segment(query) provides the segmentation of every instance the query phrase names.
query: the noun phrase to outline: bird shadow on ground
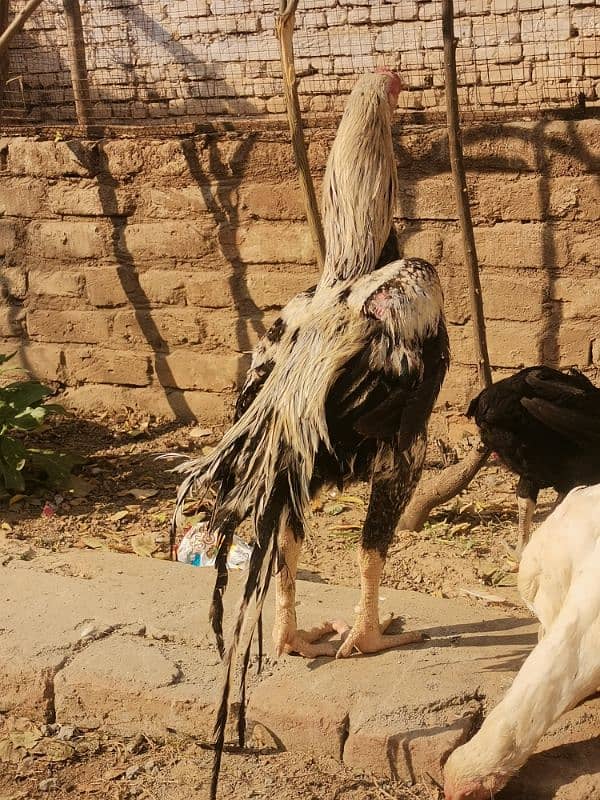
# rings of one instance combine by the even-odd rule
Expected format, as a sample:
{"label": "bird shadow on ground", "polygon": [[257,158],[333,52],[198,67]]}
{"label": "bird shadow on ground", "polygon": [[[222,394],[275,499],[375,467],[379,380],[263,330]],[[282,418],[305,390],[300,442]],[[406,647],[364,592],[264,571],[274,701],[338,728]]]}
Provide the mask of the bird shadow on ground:
{"label": "bird shadow on ground", "polygon": [[[498,618],[478,623],[468,623],[444,627],[426,628],[420,629],[428,638],[422,642],[399,646],[394,650],[419,650],[468,647],[478,648],[485,647],[510,646],[518,648],[494,658],[493,664],[483,667],[481,671],[513,671],[518,670],[537,642],[537,632],[492,636],[487,634],[496,631],[509,631],[513,629],[533,625],[533,618]],[[389,634],[400,633],[405,629],[403,617],[395,617],[388,630]],[[332,659],[328,657],[319,657],[308,662],[308,669],[313,671],[329,663]],[[381,653],[360,654],[359,658],[375,658],[381,656]],[[462,639],[462,634],[479,632],[483,634]],[[470,661],[478,661],[489,662],[489,656],[480,658],[469,658]],[[331,641],[337,641],[337,637],[333,637]]]}
{"label": "bird shadow on ground", "polygon": [[519,773],[498,796],[498,800],[529,800],[537,795],[536,790],[543,778],[543,785],[548,790],[547,798],[557,797],[562,787],[572,784],[580,778],[584,779],[580,788],[582,798],[597,797],[600,789],[600,736],[593,736],[553,747],[533,755]]}

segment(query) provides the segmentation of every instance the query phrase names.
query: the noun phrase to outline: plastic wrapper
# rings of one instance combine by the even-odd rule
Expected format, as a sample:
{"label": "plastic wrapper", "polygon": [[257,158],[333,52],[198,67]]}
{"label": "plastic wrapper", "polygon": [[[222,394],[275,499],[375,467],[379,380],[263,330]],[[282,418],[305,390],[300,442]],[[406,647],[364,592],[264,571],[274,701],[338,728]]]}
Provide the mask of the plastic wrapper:
{"label": "plastic wrapper", "polygon": [[[197,522],[187,529],[177,547],[177,561],[199,567],[207,567],[214,566],[216,557],[217,545],[217,532],[209,533],[207,522]],[[253,549],[244,540],[234,535],[227,559],[227,565],[229,569],[246,569]]]}

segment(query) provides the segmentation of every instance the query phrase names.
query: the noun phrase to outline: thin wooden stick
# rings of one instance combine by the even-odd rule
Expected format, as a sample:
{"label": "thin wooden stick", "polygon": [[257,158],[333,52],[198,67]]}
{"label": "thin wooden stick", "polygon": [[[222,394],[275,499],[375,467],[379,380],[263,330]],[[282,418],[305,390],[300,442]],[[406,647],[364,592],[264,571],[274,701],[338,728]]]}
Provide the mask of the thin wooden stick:
{"label": "thin wooden stick", "polygon": [[23,8],[20,14],[16,16],[0,37],[0,60],[7,51],[13,38],[22,28],[25,23],[43,1],[44,0],[29,0]]}
{"label": "thin wooden stick", "polygon": [[[6,84],[9,73],[9,55],[7,51],[4,56],[0,58],[0,97],[5,101]],[[0,37],[6,30],[8,25],[9,13],[9,0],[0,0]]]}
{"label": "thin wooden stick", "polygon": [[71,78],[78,124],[82,126],[89,126],[91,117],[90,110],[90,97],[83,32],[83,27],[79,0],[63,0],[66,20]]}
{"label": "thin wooden stick", "polygon": [[[471,314],[474,330],[474,343],[479,381],[481,388],[491,385],[492,379],[487,344],[479,271],[462,150],[455,56],[456,41],[454,36],[453,13],[453,0],[442,0],[442,24],[444,43],[445,83],[447,121],[451,166],[453,175],[456,201],[465,257],[467,281],[469,288]],[[436,507],[446,502],[466,488],[488,458],[490,452],[484,448],[475,448],[463,461],[444,470],[419,488],[406,509],[400,522],[400,528],[410,530],[421,530],[431,511]]]}
{"label": "thin wooden stick", "polygon": [[472,319],[474,330],[474,341],[478,374],[481,388],[489,386],[492,382],[486,335],[478,262],[471,215],[461,141],[455,53],[456,47],[453,20],[453,0],[442,0],[442,24],[444,47],[445,88],[450,157],[458,213],[463,243]]}
{"label": "thin wooden stick", "polygon": [[277,35],[279,39],[285,101],[294,154],[304,200],[308,223],[319,266],[323,267],[325,252],[325,242],[320,214],[310,170],[302,125],[297,89],[297,83],[294,62],[293,35],[296,9],[299,0],[280,0],[280,11],[276,24]]}
{"label": "thin wooden stick", "polygon": [[446,468],[419,487],[402,516],[399,526],[402,530],[420,531],[433,509],[449,500],[467,487],[473,478],[481,468],[489,456],[489,451],[484,448],[475,448],[460,462]]}

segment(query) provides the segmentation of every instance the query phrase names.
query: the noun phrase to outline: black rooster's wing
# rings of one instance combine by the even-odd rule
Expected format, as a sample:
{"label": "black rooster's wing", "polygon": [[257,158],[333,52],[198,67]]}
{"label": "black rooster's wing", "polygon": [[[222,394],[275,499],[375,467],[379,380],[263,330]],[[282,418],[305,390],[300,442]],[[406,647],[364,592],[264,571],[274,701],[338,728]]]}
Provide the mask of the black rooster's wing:
{"label": "black rooster's wing", "polygon": [[336,387],[338,406],[343,408],[345,418],[360,435],[370,438],[383,439],[399,436],[399,446],[406,449],[426,425],[445,376],[449,362],[449,344],[439,300],[433,291],[430,299],[426,298],[430,281],[437,280],[432,267],[424,262],[414,262],[417,270],[423,269],[423,275],[415,278],[423,280],[422,293],[424,312],[431,316],[431,324],[423,335],[398,334],[405,329],[398,319],[407,312],[406,276],[378,288],[366,301],[363,310],[372,327],[368,347],[348,365],[343,376]]}
{"label": "black rooster's wing", "polygon": [[420,344],[417,361],[403,358],[401,372],[394,374],[374,373],[370,395],[362,407],[354,425],[355,429],[363,435],[380,439],[398,436],[400,449],[406,449],[427,424],[448,368],[448,340],[445,324],[441,320],[438,330]]}
{"label": "black rooster's wing", "polygon": [[531,391],[530,396],[525,396],[520,399],[520,403],[533,418],[555,432],[572,441],[583,445],[600,443],[600,391],[580,372],[563,373],[544,367],[529,370],[525,378],[525,382]]}
{"label": "black rooster's wing", "polygon": [[575,409],[562,406],[540,398],[522,398],[521,403],[530,415],[546,426],[568,439],[583,445],[600,445],[600,416],[587,413]]}
{"label": "black rooster's wing", "polygon": [[600,393],[585,375],[577,371],[573,371],[569,373],[563,373],[544,367],[529,370],[525,377],[525,383],[529,385],[537,397],[550,401],[559,403],[563,402],[568,403],[575,398],[597,397],[596,403],[600,397]]}

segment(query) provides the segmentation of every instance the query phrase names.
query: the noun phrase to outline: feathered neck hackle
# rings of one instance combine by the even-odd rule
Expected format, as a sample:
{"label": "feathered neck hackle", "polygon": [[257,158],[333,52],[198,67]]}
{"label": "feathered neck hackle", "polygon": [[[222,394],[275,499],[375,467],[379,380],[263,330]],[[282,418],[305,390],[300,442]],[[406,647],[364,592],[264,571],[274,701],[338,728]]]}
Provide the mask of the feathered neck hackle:
{"label": "feathered neck hackle", "polygon": [[389,96],[391,81],[400,79],[388,73],[368,73],[360,77],[350,95],[329,156],[325,173],[322,196],[322,212],[326,249],[321,286],[332,285],[335,281],[359,277],[372,271],[375,267],[392,225],[397,191],[397,173],[394,157],[391,131],[392,109]]}

